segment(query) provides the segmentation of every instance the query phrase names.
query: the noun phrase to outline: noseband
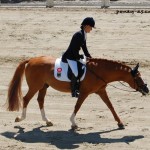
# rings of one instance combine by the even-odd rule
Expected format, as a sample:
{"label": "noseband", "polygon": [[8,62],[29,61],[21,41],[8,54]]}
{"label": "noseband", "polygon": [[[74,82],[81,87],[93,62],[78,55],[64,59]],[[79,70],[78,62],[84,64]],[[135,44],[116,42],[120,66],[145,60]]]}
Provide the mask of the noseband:
{"label": "noseband", "polygon": [[[146,86],[148,85],[144,83],[145,84],[141,83],[141,78],[138,76],[134,76],[134,89],[136,89],[136,91],[142,91],[142,88]],[[136,86],[137,84],[137,88],[135,88]],[[138,74],[137,73],[137,75],[138,75]]]}

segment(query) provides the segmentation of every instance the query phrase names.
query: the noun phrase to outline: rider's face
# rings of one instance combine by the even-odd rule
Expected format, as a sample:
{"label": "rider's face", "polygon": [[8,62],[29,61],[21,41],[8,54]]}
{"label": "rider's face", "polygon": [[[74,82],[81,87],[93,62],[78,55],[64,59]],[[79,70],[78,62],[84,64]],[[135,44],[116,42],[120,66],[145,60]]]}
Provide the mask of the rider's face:
{"label": "rider's face", "polygon": [[84,29],[86,33],[90,33],[90,32],[92,29],[92,27],[88,25],[86,25]]}

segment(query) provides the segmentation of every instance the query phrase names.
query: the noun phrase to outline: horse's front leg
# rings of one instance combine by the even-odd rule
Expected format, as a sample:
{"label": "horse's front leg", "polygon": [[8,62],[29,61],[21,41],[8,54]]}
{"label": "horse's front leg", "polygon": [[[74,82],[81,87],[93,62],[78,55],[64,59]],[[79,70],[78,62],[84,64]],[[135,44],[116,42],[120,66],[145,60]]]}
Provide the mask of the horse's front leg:
{"label": "horse's front leg", "polygon": [[75,122],[75,117],[81,106],[88,95],[89,94],[84,93],[80,93],[79,96],[78,100],[77,101],[75,106],[74,111],[70,118],[71,124],[72,122],[71,128],[74,129],[78,128],[77,124]]}
{"label": "horse's front leg", "polygon": [[124,125],[117,114],[112,104],[109,99],[107,94],[106,89],[102,89],[97,92],[95,93],[97,94],[101,97],[104,102],[108,107],[112,113],[115,119],[118,123],[118,127],[121,129],[124,129],[125,128]]}

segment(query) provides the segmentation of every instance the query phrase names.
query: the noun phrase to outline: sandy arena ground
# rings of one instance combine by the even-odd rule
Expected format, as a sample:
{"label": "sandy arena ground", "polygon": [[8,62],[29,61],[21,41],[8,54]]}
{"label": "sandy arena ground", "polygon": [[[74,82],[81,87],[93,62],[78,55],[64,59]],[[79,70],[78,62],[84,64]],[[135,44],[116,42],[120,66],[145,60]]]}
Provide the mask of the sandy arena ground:
{"label": "sandy arena ground", "polygon": [[[132,67],[138,62],[140,63],[140,71],[146,82],[150,84],[150,24],[150,13],[123,13],[115,14],[116,10],[85,9],[57,8],[48,9],[44,8],[1,8],[0,11],[0,150],[23,150],[21,149],[33,150],[77,149],[90,150],[92,149],[97,150],[150,150],[150,96],[142,97],[140,93],[132,93],[118,90],[112,87],[108,86],[107,90],[110,98],[117,112],[126,126],[126,130],[117,130],[117,124],[109,110],[99,97],[94,94],[89,96],[83,104],[77,115],[76,120],[80,128],[75,132],[70,131],[71,125],[69,119],[73,111],[77,99],[71,98],[70,94],[62,93],[49,88],[45,99],[45,106],[46,114],[55,126],[49,127],[42,121],[37,101],[36,102],[37,95],[32,99],[28,107],[27,116],[26,120],[19,123],[14,122],[15,118],[22,112],[7,112],[4,106],[7,96],[7,91],[8,85],[19,62],[27,58],[44,55],[51,55],[55,57],[60,57],[67,47],[74,32],[79,30],[80,24],[83,18],[90,16],[94,17],[96,21],[96,28],[88,35],[87,44],[92,56],[94,57],[118,60],[125,62]],[[24,95],[27,90],[25,79],[22,87]],[[123,89],[124,87],[117,83],[112,83]]]}

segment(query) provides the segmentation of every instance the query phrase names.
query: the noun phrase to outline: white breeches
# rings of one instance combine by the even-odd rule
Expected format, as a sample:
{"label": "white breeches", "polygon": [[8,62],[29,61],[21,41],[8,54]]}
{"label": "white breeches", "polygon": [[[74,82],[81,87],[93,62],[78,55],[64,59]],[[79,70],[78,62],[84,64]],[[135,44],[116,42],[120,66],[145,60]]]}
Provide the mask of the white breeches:
{"label": "white breeches", "polygon": [[76,78],[77,76],[78,78],[78,71],[77,62],[76,61],[67,59],[67,61],[72,71]]}

